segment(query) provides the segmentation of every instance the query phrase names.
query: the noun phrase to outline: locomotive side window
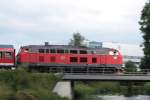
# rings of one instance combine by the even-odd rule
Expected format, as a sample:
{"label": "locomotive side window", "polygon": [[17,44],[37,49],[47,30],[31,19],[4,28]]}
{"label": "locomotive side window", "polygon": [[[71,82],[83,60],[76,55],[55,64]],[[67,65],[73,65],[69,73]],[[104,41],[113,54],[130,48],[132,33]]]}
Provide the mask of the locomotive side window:
{"label": "locomotive side window", "polygon": [[2,52],[0,52],[0,60],[2,57]]}
{"label": "locomotive side window", "polygon": [[75,62],[73,63],[78,62],[78,58],[76,57],[70,57],[70,62]]}
{"label": "locomotive side window", "polygon": [[91,51],[91,54],[94,54],[94,51]]}
{"label": "locomotive side window", "polygon": [[10,52],[6,52],[5,55],[6,53],[6,58],[9,59],[13,58],[12,57],[12,53]]}
{"label": "locomotive side window", "polygon": [[60,49],[59,50],[58,48],[57,53],[64,53],[64,50]]}
{"label": "locomotive side window", "polygon": [[85,50],[80,50],[80,54],[87,54],[87,51]]}
{"label": "locomotive side window", "polygon": [[92,63],[97,63],[97,58],[92,58]]}
{"label": "locomotive side window", "polygon": [[46,53],[49,53],[49,49],[46,49]]}
{"label": "locomotive side window", "polygon": [[44,53],[44,49],[39,49],[39,53]]}
{"label": "locomotive side window", "polygon": [[65,53],[69,53],[69,51],[67,50],[65,50]]}
{"label": "locomotive side window", "polygon": [[77,50],[70,50],[70,53],[73,54],[77,54],[78,53]]}
{"label": "locomotive side window", "polygon": [[87,62],[87,58],[85,57],[81,57],[80,60],[81,63],[86,63]]}
{"label": "locomotive side window", "polygon": [[50,53],[56,53],[56,50],[54,49],[50,49]]}

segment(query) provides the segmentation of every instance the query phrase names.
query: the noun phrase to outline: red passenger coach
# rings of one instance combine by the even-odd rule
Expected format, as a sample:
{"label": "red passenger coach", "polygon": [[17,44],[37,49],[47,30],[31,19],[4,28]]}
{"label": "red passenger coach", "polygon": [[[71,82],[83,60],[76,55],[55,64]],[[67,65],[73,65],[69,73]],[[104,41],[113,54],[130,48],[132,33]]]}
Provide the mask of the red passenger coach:
{"label": "red passenger coach", "polygon": [[15,67],[15,50],[13,46],[14,45],[0,45],[0,68],[6,68],[6,69],[10,68]]}
{"label": "red passenger coach", "polygon": [[95,48],[77,47],[66,45],[28,45],[30,46],[25,46],[21,47],[19,53],[18,52],[17,59],[18,63],[24,64],[25,63],[29,65],[29,68],[34,69],[35,69],[56,70],[54,69],[59,70],[57,69],[67,72],[86,72],[95,72],[99,73],[103,71],[112,72],[120,71],[122,68],[122,56],[118,50],[107,48]]}

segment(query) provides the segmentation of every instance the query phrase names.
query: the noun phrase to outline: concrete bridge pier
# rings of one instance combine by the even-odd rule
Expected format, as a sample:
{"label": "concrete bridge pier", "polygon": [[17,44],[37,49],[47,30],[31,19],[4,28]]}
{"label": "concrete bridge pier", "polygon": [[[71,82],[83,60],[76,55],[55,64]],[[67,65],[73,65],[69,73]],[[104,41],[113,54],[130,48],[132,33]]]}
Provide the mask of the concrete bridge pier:
{"label": "concrete bridge pier", "polygon": [[70,99],[68,100],[74,100],[74,81],[61,81],[57,82],[57,83],[54,88],[53,91],[53,92],[58,94],[58,95],[62,97],[66,97]]}

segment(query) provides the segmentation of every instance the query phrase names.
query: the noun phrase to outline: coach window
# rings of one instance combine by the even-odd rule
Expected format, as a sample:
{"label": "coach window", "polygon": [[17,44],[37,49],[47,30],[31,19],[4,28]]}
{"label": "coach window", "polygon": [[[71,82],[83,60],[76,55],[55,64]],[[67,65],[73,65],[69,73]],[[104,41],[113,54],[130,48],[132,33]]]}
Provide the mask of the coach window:
{"label": "coach window", "polygon": [[54,49],[50,49],[50,53],[56,53],[56,50]]}
{"label": "coach window", "polygon": [[70,53],[73,54],[77,54],[78,53],[77,50],[70,50]]}
{"label": "coach window", "polygon": [[86,63],[87,62],[87,58],[85,57],[81,57],[80,60],[81,63]]}
{"label": "coach window", "polygon": [[49,53],[49,49],[46,49],[46,53]]}
{"label": "coach window", "polygon": [[57,53],[64,53],[64,50],[60,49],[59,50],[58,48]]}
{"label": "coach window", "polygon": [[39,53],[44,53],[44,49],[39,49]]}
{"label": "coach window", "polygon": [[70,57],[70,62],[76,63],[77,61],[78,63],[78,58],[76,57]]}
{"label": "coach window", "polygon": [[80,50],[80,54],[87,54],[87,51],[85,50]]}
{"label": "coach window", "polygon": [[12,57],[12,53],[10,52],[6,52],[6,57],[7,59],[11,59]]}
{"label": "coach window", "polygon": [[92,63],[97,63],[97,58],[92,58]]}
{"label": "coach window", "polygon": [[2,52],[0,52],[0,60],[2,57]]}

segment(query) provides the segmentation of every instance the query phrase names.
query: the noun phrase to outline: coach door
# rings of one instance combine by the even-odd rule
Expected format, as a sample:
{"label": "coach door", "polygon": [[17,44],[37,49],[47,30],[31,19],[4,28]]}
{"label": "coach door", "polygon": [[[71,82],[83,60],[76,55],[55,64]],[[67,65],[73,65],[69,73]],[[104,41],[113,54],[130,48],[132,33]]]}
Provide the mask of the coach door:
{"label": "coach door", "polygon": [[3,53],[4,52],[0,51],[0,64],[3,63]]}

